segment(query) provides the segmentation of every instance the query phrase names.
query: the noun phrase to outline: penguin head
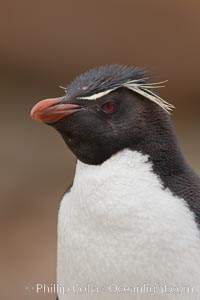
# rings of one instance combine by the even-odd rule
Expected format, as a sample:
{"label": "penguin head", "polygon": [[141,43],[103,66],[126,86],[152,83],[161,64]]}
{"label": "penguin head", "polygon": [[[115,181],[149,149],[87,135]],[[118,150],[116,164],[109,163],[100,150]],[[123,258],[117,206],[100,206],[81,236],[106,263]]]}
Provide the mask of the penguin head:
{"label": "penguin head", "polygon": [[61,135],[68,146],[78,159],[87,164],[100,164],[119,151],[128,148],[132,148],[142,141],[148,133],[149,120],[151,120],[153,115],[164,115],[173,107],[163,100],[149,89],[156,86],[156,84],[148,83],[144,70],[136,68],[114,65],[93,69],[80,75],[66,88],[66,95],[60,98],[48,99],[41,101],[33,107],[31,114],[32,118],[39,120],[55,128]]}

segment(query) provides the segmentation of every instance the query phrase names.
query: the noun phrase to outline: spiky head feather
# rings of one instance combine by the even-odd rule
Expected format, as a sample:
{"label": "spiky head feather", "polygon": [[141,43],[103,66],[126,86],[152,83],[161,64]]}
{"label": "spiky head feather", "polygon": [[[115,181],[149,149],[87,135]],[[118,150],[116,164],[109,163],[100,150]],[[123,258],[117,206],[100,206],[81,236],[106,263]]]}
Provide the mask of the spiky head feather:
{"label": "spiky head feather", "polygon": [[96,68],[90,70],[82,74],[75,78],[72,82],[66,89],[66,94],[67,98],[73,98],[93,100],[102,97],[119,88],[124,87],[134,92],[139,94],[148,99],[154,102],[167,112],[169,113],[174,107],[173,105],[167,102],[151,90],[154,89],[161,88],[166,81],[154,83],[149,82],[149,77],[146,76],[146,70],[135,67],[129,67],[121,65],[110,65],[108,66],[103,66]]}

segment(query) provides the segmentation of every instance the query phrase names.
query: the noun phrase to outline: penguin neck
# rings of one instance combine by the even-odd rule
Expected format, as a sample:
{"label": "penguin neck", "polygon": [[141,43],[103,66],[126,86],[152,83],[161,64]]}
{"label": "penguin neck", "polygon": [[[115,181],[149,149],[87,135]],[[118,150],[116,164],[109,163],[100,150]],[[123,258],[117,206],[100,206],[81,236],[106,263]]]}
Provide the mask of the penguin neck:
{"label": "penguin neck", "polygon": [[[109,184],[113,183],[113,178],[119,177],[120,180],[115,184],[120,186],[120,182],[128,181],[127,174],[131,176],[137,177],[143,181],[143,176],[141,177],[141,172],[136,174],[139,169],[143,170],[144,165],[149,165],[152,172],[159,181],[162,188],[167,188],[175,195],[185,200],[190,209],[194,213],[197,223],[200,227],[200,212],[199,205],[200,183],[199,178],[187,163],[186,163],[178,145],[176,135],[173,126],[168,118],[164,123],[160,122],[158,126],[148,126],[148,132],[146,132],[146,137],[136,145],[134,143],[128,147],[118,152],[100,165],[89,165],[82,163],[78,159],[76,171],[75,181],[77,181],[77,177],[82,181],[84,177],[85,182],[85,186],[92,185],[96,192],[106,179]],[[95,176],[98,171],[102,175],[98,177]],[[112,176],[109,174],[112,169]],[[91,175],[91,169],[93,173]]]}
{"label": "penguin neck", "polygon": [[117,205],[124,201],[129,201],[131,194],[138,195],[145,190],[147,186],[151,186],[154,190],[162,190],[162,184],[157,176],[152,171],[152,165],[148,160],[148,156],[138,152],[129,149],[125,149],[118,152],[100,165],[92,165],[86,164],[78,160],[77,162],[74,180],[70,193],[72,193],[74,201],[78,202],[78,207],[83,207],[92,215],[98,214],[101,205],[107,205],[113,208],[113,204]]}
{"label": "penguin neck", "polygon": [[184,159],[184,158],[178,145],[176,134],[174,128],[168,115],[163,114],[152,117],[147,124],[146,128],[145,137],[138,143],[130,148],[139,152],[145,155],[148,155],[149,159],[152,163],[154,172],[159,176],[165,185],[166,181],[166,178],[170,179],[174,175],[184,173],[187,168],[187,164]]}

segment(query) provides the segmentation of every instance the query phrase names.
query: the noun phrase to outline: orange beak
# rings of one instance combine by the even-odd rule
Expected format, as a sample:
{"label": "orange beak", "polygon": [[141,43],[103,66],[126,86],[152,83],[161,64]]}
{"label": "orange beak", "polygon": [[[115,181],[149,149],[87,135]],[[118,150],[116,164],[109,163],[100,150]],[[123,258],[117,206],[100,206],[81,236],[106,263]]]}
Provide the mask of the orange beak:
{"label": "orange beak", "polygon": [[59,120],[80,110],[82,108],[78,105],[74,104],[64,104],[62,103],[63,97],[59,98],[46,99],[39,102],[32,108],[30,115],[34,120],[40,121],[46,123],[53,123]]}

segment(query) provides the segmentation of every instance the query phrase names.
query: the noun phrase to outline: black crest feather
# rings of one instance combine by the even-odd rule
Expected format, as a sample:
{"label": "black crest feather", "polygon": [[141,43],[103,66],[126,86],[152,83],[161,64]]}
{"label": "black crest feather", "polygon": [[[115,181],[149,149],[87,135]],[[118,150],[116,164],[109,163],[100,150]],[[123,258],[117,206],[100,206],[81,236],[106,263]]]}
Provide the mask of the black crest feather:
{"label": "black crest feather", "polygon": [[107,66],[103,66],[92,69],[76,77],[72,82],[67,88],[67,97],[85,97],[114,88],[117,86],[120,86],[125,83],[132,80],[143,79],[145,76],[145,70],[135,67],[129,67],[121,65],[109,65]]}
{"label": "black crest feather", "polygon": [[163,85],[160,85],[167,81],[152,83],[148,82],[148,77],[146,77],[146,71],[143,69],[135,67],[129,67],[121,65],[110,65],[108,66],[103,66],[96,68],[90,70],[82,74],[75,78],[70,85],[66,89],[66,98],[92,99],[93,100],[103,96],[120,87],[124,87],[137,93],[154,102],[164,109],[168,114],[175,107],[157,95],[156,93],[151,90],[163,87]]}

